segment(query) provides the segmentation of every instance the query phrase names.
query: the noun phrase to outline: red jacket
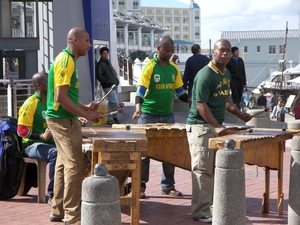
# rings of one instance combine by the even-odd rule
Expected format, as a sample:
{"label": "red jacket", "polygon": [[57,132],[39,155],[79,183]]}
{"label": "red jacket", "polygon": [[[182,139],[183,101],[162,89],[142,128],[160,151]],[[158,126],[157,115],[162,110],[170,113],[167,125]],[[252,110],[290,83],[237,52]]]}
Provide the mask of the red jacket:
{"label": "red jacket", "polygon": [[299,103],[296,107],[295,112],[295,119],[300,119],[300,105]]}

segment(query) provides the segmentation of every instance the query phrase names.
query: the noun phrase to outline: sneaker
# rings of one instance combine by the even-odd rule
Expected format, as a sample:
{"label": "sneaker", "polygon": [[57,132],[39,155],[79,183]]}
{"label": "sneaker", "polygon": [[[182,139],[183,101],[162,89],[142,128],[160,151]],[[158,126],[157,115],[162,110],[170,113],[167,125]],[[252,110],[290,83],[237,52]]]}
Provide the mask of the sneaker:
{"label": "sneaker", "polygon": [[212,223],[212,216],[210,215],[206,215],[208,216],[203,216],[198,219],[198,221],[206,223]]}
{"label": "sneaker", "polygon": [[50,215],[50,222],[62,222],[63,218],[58,217],[60,216],[55,216],[51,214]]}
{"label": "sneaker", "polygon": [[174,188],[170,190],[163,190],[160,192],[164,195],[168,195],[174,197],[178,196],[182,196],[182,193]]}
{"label": "sneaker", "polygon": [[112,123],[116,124],[120,124],[120,120],[119,122],[118,118],[113,118],[114,122]]}

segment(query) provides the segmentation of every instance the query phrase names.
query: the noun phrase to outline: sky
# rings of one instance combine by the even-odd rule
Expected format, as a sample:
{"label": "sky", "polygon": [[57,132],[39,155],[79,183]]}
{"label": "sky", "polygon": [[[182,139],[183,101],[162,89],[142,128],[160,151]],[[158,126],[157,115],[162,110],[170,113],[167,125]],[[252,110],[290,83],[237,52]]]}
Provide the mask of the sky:
{"label": "sky", "polygon": [[[197,3],[201,10],[200,14],[201,16],[201,41],[202,39],[201,47],[204,49],[209,47],[209,38],[212,44],[221,37],[221,31],[240,31],[263,30],[285,30],[286,22],[288,22],[288,29],[300,29],[300,0],[222,0],[212,0],[208,1],[194,0],[195,3]],[[141,0],[141,6],[144,7],[148,6],[151,7],[168,7],[172,6],[174,8],[189,8],[190,0]]]}

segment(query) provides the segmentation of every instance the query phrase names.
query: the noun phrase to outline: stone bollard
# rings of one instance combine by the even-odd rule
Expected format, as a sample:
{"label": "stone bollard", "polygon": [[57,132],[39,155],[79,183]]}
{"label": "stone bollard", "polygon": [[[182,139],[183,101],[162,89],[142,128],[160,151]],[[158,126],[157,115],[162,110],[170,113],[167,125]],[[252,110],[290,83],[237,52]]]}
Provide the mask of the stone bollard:
{"label": "stone bollard", "polygon": [[244,154],[242,150],[234,149],[235,145],[235,141],[231,139],[225,141],[225,149],[218,150],[216,156],[216,160],[214,192],[213,209],[213,221],[212,221],[214,225],[246,225],[246,214],[245,191],[245,182],[244,159]]}
{"label": "stone bollard", "polygon": [[292,149],[291,153],[290,172],[289,192],[288,211],[288,224],[291,225],[299,225],[300,223],[300,200],[299,202],[300,196],[300,176],[299,178],[300,170],[300,136],[294,136],[292,139]]}
{"label": "stone bollard", "polygon": [[120,195],[118,180],[114,177],[107,174],[107,169],[105,165],[101,163],[95,165],[94,170],[94,174],[84,179],[82,186],[82,196],[81,219],[81,225],[121,225]]}
{"label": "stone bollard", "polygon": [[[255,116],[249,121],[246,124],[246,125],[255,127],[256,128],[270,128],[270,112],[264,112],[260,114]],[[253,115],[257,113],[261,112],[265,109],[250,109],[246,111],[251,115]]]}

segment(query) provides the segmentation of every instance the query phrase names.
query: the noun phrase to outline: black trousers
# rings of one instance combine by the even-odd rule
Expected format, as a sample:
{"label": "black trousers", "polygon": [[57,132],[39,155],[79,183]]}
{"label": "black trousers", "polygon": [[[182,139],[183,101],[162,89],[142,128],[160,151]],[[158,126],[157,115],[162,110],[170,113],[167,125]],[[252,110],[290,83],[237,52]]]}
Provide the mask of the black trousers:
{"label": "black trousers", "polygon": [[242,94],[244,87],[243,83],[241,82],[236,82],[231,80],[230,87],[231,87],[232,99],[234,104],[240,109],[240,105]]}

